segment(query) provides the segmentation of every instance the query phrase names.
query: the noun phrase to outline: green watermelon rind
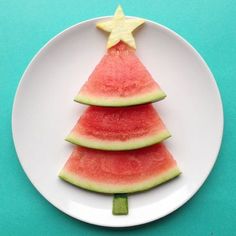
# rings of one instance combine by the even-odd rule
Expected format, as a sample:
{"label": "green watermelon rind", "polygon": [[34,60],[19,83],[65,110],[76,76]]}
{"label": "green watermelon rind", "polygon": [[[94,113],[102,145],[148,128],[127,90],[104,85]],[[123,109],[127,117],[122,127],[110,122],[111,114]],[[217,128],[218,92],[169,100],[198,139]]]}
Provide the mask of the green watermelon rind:
{"label": "green watermelon rind", "polygon": [[157,90],[140,95],[138,95],[130,97],[108,97],[110,96],[104,97],[94,96],[90,94],[81,93],[76,96],[74,100],[75,101],[83,104],[90,105],[101,106],[116,107],[120,107],[136,105],[144,104],[159,101],[165,98],[167,96],[166,95],[161,89],[157,89]]}
{"label": "green watermelon rind", "polygon": [[152,135],[143,137],[130,139],[125,141],[116,141],[112,140],[110,141],[106,140],[96,139],[93,137],[82,135],[76,134],[72,132],[67,136],[65,140],[70,142],[74,144],[90,148],[102,150],[118,151],[123,150],[130,150],[137,149],[153,145],[154,144],[161,142],[170,137],[171,137],[171,135],[168,130],[164,130],[162,131]]}
{"label": "green watermelon rind", "polygon": [[149,179],[133,184],[129,184],[129,183],[121,185],[112,183],[109,184],[96,182],[96,181],[86,179],[78,176],[63,169],[59,174],[59,177],[65,181],[76,186],[90,191],[109,194],[120,193],[130,193],[146,191],[147,190],[164,183],[180,175],[181,173],[178,167],[174,166],[168,170]]}
{"label": "green watermelon rind", "polygon": [[128,215],[129,210],[128,203],[128,196],[125,192],[125,194],[114,194],[113,199],[112,210],[112,214],[115,215]]}

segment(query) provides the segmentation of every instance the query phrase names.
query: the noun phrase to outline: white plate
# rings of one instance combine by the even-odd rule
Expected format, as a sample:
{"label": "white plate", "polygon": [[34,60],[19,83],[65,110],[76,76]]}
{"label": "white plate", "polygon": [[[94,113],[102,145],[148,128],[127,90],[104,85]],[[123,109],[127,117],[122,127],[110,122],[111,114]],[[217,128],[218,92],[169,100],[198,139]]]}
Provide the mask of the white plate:
{"label": "white plate", "polygon": [[172,138],[165,142],[177,161],[183,173],[181,177],[152,190],[129,197],[129,216],[113,216],[111,212],[112,206],[112,197],[85,191],[70,185],[60,180],[57,175],[72,151],[72,146],[63,140],[79,117],[85,106],[75,103],[73,99],[96,65],[104,54],[107,37],[104,33],[96,29],[95,24],[101,18],[87,21],[76,25],[64,31],[51,40],[34,58],[24,73],[17,91],[13,108],[12,123],[13,134],[15,145],[20,161],[25,172],[33,184],[42,195],[57,208],[73,217],[92,224],[116,227],[131,226],[146,223],[160,218],[176,210],[193,196],[206,179],[216,160],[221,141],[223,128],[223,113],[220,95],[214,79],[206,64],[196,51],[183,39],[172,31],[158,24],[147,21],[144,27],[136,33],[137,54],[167,94],[167,98],[155,104],[161,116],[172,134]]}

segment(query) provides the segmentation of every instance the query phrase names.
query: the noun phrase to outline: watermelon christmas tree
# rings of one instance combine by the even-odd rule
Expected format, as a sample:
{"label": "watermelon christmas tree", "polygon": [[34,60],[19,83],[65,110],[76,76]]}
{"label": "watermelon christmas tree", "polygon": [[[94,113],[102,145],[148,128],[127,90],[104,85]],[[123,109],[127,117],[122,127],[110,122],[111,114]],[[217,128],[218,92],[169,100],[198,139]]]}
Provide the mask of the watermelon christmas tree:
{"label": "watermelon christmas tree", "polygon": [[119,5],[112,20],[98,23],[97,27],[109,33],[107,52],[90,76],[76,97],[75,101],[89,105],[68,136],[66,140],[77,145],[59,175],[64,180],[79,187],[92,191],[104,193],[115,194],[113,205],[113,214],[128,214],[127,198],[124,194],[147,190],[178,176],[180,172],[175,161],[162,142],[171,135],[151,103],[165,98],[165,94],[136,55],[135,51],[136,47],[132,32],[145,22],[141,19],[126,19],[121,7]]}

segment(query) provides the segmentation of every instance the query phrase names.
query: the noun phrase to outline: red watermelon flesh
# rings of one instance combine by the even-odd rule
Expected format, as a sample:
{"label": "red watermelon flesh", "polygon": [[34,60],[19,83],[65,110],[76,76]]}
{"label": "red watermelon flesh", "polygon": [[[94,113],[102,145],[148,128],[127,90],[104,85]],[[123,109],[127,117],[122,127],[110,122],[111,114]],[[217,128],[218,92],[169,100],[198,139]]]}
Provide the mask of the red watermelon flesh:
{"label": "red watermelon flesh", "polygon": [[87,81],[84,85],[74,100],[78,102],[92,105],[105,106],[127,106],[147,103],[157,101],[163,99],[166,95],[160,88],[160,87],[153,79],[148,71],[136,55],[135,50],[131,48],[124,43],[121,42],[108,50],[106,54],[94,70]]}
{"label": "red watermelon flesh", "polygon": [[88,107],[66,139],[66,140],[78,145],[79,145],[96,149],[107,150],[128,150],[135,149],[151,145],[162,141],[170,136],[170,134],[156,111],[150,103],[143,105],[119,108],[120,107],[104,107],[92,106]]}
{"label": "red watermelon flesh", "polygon": [[72,184],[91,191],[106,193],[128,193],[146,190],[165,182],[179,175],[180,171],[177,166],[176,162],[164,145],[161,143],[152,146],[140,149],[127,151],[116,151],[118,152],[97,150],[78,146],[76,147],[58,176],[66,181]]}

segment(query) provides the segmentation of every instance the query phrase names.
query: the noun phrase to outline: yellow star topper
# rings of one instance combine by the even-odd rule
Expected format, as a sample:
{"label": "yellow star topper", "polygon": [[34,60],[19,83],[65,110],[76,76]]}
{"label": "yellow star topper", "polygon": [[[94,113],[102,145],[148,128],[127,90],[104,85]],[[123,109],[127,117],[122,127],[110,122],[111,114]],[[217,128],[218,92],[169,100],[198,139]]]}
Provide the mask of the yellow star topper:
{"label": "yellow star topper", "polygon": [[116,10],[114,16],[111,20],[103,22],[100,22],[96,24],[97,28],[98,28],[105,31],[110,33],[107,44],[107,48],[110,48],[115,45],[119,42],[122,41],[127,44],[131,47],[135,49],[136,49],[136,46],[134,38],[132,34],[133,31],[144,23],[145,21],[141,19],[125,19],[125,16],[123,10],[120,5],[119,5]]}

